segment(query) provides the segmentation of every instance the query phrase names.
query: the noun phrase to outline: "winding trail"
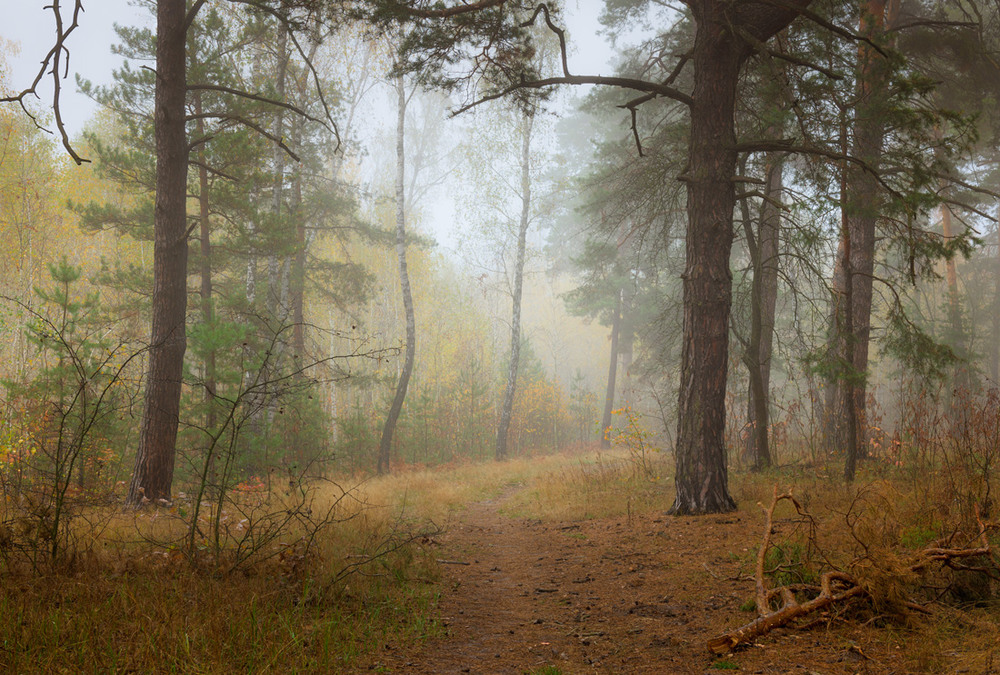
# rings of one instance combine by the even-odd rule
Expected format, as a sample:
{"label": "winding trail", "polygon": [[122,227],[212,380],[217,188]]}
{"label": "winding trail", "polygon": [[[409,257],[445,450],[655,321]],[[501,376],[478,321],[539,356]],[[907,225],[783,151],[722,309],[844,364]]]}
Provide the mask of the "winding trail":
{"label": "winding trail", "polygon": [[[415,646],[388,643],[361,672],[439,675],[470,673],[480,675],[531,675],[550,665],[563,675],[582,673],[636,674],[707,673],[718,660],[705,649],[707,639],[752,617],[738,608],[752,593],[752,582],[741,577],[740,561],[759,526],[741,514],[687,518],[652,516],[549,523],[505,516],[501,510],[517,489],[468,507],[441,537],[436,557],[443,561],[439,615],[448,633]],[[814,634],[782,632],[777,648],[751,650],[734,657],[743,672],[809,674],[882,672],[844,658],[843,643]]]}

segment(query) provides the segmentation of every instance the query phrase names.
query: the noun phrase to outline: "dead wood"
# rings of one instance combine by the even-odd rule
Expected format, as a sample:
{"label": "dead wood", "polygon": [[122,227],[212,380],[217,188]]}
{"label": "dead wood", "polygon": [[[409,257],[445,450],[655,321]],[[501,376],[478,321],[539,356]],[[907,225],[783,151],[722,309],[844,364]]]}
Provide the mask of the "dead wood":
{"label": "dead wood", "polygon": [[[755,574],[757,618],[741,627],[707,641],[708,650],[718,654],[725,654],[799,618],[825,609],[834,605],[843,605],[855,598],[872,595],[852,574],[835,570],[824,572],[820,577],[818,585],[806,584],[791,584],[773,588],[768,585],[765,564],[774,529],[774,510],[781,501],[790,501],[800,516],[812,521],[790,491],[779,495],[776,486],[771,504],[763,508],[765,513],[765,526],[761,545],[758,551]],[[987,536],[990,527],[983,524],[977,508],[976,515],[979,531],[977,538],[977,546],[957,547],[938,545],[925,548],[915,554],[906,568],[910,573],[919,573],[934,565],[980,572],[998,580],[996,565],[973,567],[961,564],[961,560],[983,556],[991,557],[992,553]],[[902,602],[902,608],[929,614],[928,608],[913,602]],[[814,597],[804,602],[798,602],[796,593],[815,593]],[[777,609],[772,609],[773,602],[781,600]]]}

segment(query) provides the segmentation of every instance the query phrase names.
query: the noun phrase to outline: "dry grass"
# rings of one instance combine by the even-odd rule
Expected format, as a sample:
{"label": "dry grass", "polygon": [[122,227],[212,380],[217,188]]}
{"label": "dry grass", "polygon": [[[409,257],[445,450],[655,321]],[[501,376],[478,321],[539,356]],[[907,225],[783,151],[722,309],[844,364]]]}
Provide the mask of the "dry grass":
{"label": "dry grass", "polygon": [[[182,505],[139,515],[95,508],[78,515],[72,534],[78,554],[60,567],[35,574],[5,567],[0,597],[0,672],[33,673],[138,671],[192,673],[239,672],[348,672],[390,634],[396,644],[422,640],[443,631],[435,620],[437,570],[420,534],[448,527],[466,504],[512,492],[502,511],[510,517],[559,521],[663,513],[672,501],[671,457],[655,455],[654,479],[636,469],[627,452],[591,452],[516,459],[505,463],[464,464],[364,480],[322,484],[311,496],[310,514],[331,513],[330,523],[316,532],[305,556],[299,543],[310,528],[296,521],[261,550],[275,554],[235,567],[210,554],[186,556],[180,543],[187,528]],[[768,503],[775,485],[790,487],[817,522],[817,564],[847,566],[872,585],[888,583],[908,552],[968,525],[966,497],[955,492],[955,484],[971,484],[976,476],[955,477],[956,466],[906,467],[865,463],[855,486],[842,485],[837,461],[821,464],[803,462],[760,474],[731,473],[731,487],[746,523],[761,523],[759,503]],[[913,672],[985,672],[1000,667],[1000,612],[990,603],[981,607],[939,608],[932,617],[900,622],[887,605],[860,619],[884,634],[886,644],[904,650]],[[228,507],[229,546],[239,534],[238,522],[286,510],[296,495],[275,494],[267,501],[251,493]],[[786,514],[779,514],[779,538],[801,542],[805,531]],[[760,537],[751,524],[747,537],[748,547]],[[751,560],[753,549],[733,554]]]}
{"label": "dry grass", "polygon": [[572,521],[649,512],[668,508],[672,500],[673,481],[666,474],[669,457],[660,454],[653,463],[657,478],[651,479],[637,469],[626,449],[573,455],[553,456],[545,466],[541,466],[525,489],[512,498],[503,511],[511,516],[533,518],[549,521]]}
{"label": "dry grass", "polygon": [[[310,523],[293,520],[247,564],[234,565],[234,549],[250,526],[294,507],[302,501],[296,493],[240,494],[225,506],[220,520],[221,548],[213,548],[210,515],[203,509],[194,555],[185,546],[192,504],[180,498],[172,508],[131,514],[112,507],[80,509],[72,522],[71,538],[75,553],[55,566],[34,570],[23,564],[6,564],[0,598],[0,672],[32,673],[141,671],[190,673],[255,672],[344,672],[391,634],[395,642],[417,641],[442,631],[434,617],[437,570],[420,534],[446,526],[465,504],[499,495],[513,486],[530,485],[550,502],[535,512],[556,517],[561,491],[575,484],[584,503],[596,493],[584,489],[589,476],[613,483],[619,474],[603,459],[558,455],[412,471],[360,481],[345,480],[315,484],[304,512],[317,519],[329,513],[331,522],[316,531],[305,556],[300,556],[302,538],[310,532]],[[4,518],[10,520],[16,504],[6,501]]]}

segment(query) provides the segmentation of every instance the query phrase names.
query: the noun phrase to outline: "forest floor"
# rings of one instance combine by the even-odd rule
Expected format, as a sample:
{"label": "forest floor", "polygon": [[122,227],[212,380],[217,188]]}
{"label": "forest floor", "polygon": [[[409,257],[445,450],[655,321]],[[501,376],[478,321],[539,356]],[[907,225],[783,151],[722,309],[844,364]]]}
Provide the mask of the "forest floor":
{"label": "forest floor", "polygon": [[435,555],[442,569],[438,610],[445,634],[417,644],[387,642],[358,672],[430,674],[459,673],[529,675],[566,675],[580,673],[708,673],[715,672],[833,674],[916,672],[906,632],[884,623],[842,620],[828,613],[807,630],[778,629],[750,648],[722,658],[712,655],[705,645],[709,639],[753,620],[754,614],[740,609],[754,594],[749,561],[759,540],[762,521],[758,511],[689,518],[652,514],[558,522],[521,518],[515,503],[520,488],[510,488],[497,497],[473,504],[459,513],[435,543]]}

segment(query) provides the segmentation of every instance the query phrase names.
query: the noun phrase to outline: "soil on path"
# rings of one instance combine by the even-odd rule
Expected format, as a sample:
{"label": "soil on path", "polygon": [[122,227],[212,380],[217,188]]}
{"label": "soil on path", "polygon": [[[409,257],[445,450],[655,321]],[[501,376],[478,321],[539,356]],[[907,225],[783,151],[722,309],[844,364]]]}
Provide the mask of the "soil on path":
{"label": "soil on path", "polygon": [[754,614],[738,609],[753,595],[753,581],[745,576],[747,559],[759,536],[760,523],[742,514],[680,518],[658,515],[566,522],[549,522],[504,516],[501,511],[512,490],[497,498],[470,506],[442,537],[436,555],[442,567],[441,596],[438,611],[447,635],[415,645],[386,644],[365,669],[369,672],[441,675],[455,673],[500,675],[602,673],[697,673],[716,672],[823,674],[905,672],[898,645],[884,640],[884,634],[836,620],[819,622],[809,630],[777,630],[754,647],[721,659],[708,653],[706,640],[750,621]]}

